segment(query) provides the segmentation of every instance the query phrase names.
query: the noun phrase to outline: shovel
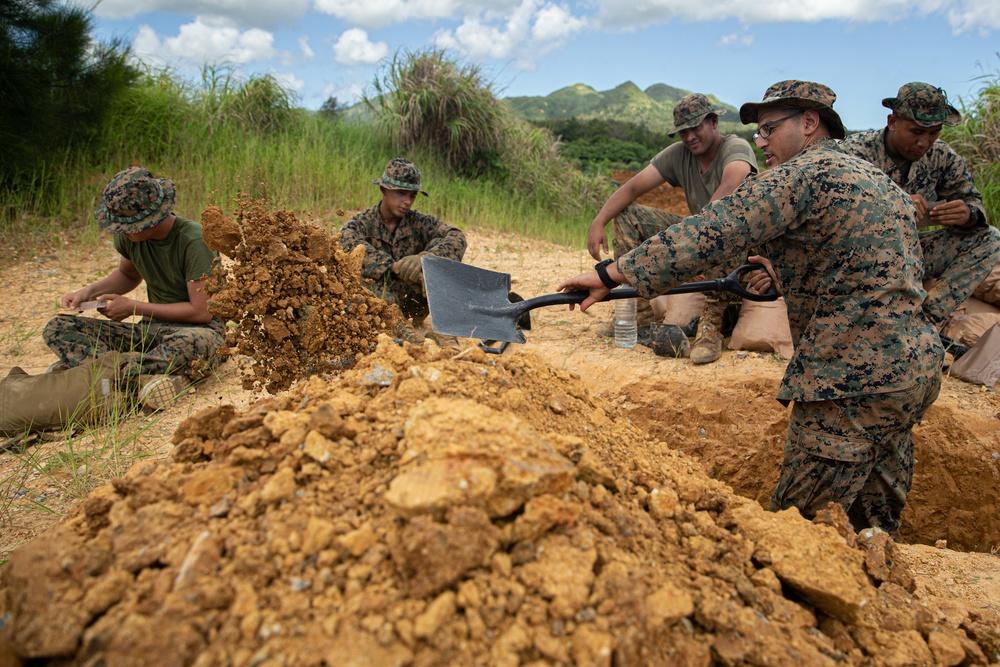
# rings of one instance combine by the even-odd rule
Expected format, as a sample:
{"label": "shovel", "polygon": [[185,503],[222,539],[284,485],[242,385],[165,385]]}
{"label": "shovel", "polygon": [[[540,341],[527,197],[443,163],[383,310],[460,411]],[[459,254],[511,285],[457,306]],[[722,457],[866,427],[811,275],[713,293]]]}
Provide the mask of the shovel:
{"label": "shovel", "polygon": [[[527,312],[538,307],[566,304],[579,304],[587,298],[589,292],[579,291],[550,294],[512,303],[508,298],[511,285],[510,275],[427,254],[422,257],[423,274],[433,330],[440,334],[494,341],[524,343],[526,339],[519,329],[518,323]],[[672,294],[717,291],[731,292],[751,301],[774,301],[779,297],[774,285],[763,295],[750,292],[741,285],[739,279],[744,273],[764,269],[762,265],[748,264],[740,267],[724,278],[683,284],[665,293]],[[613,289],[602,301],[638,297],[636,291],[630,287]]]}

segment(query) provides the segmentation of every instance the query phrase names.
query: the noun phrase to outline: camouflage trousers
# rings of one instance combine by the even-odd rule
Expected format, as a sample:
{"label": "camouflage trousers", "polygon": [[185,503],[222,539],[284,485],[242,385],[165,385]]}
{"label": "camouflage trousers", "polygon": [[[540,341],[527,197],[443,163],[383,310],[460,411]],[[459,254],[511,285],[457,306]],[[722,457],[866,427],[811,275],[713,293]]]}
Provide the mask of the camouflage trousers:
{"label": "camouflage trousers", "polygon": [[924,263],[924,278],[937,281],[928,290],[923,310],[933,325],[939,325],[975,291],[1000,260],[1000,229],[990,226],[969,232],[949,227],[919,234]]}
{"label": "camouflage trousers", "polygon": [[[174,323],[167,324],[143,320],[137,323],[117,322],[109,320],[62,314],[50,320],[44,328],[43,339],[50,349],[70,367],[76,367],[88,360],[112,351],[134,354],[124,370],[124,376],[136,376],[140,374],[184,374],[193,379],[201,378],[222,359],[215,351],[225,344],[225,324],[217,318],[205,325]],[[202,359],[204,364],[191,364]]]}
{"label": "camouflage trousers", "polygon": [[929,371],[912,387],[902,391],[866,395],[827,401],[795,402],[786,436],[781,474],[768,508],[774,511],[796,506],[804,517],[811,519],[831,501],[843,506],[856,532],[874,525],[894,536],[898,534],[901,513],[912,484],[914,457],[913,427],[919,423],[938,395],[941,380],[939,372]]}
{"label": "camouflage trousers", "polygon": [[419,326],[429,314],[429,307],[427,299],[420,286],[409,282],[392,278],[378,281],[368,281],[362,280],[362,285],[366,287],[374,294],[387,303],[397,305],[405,318],[412,320],[415,325]]}
{"label": "camouflage trousers", "polygon": [[[612,222],[612,244],[615,260],[636,248],[644,241],[682,220],[681,216],[659,209],[633,203],[627,206]],[[713,291],[705,293],[706,301],[706,308],[713,304],[724,310],[727,303],[739,303],[740,298],[730,293]],[[722,270],[725,272],[711,278],[721,277],[736,269],[741,264],[735,264]]]}

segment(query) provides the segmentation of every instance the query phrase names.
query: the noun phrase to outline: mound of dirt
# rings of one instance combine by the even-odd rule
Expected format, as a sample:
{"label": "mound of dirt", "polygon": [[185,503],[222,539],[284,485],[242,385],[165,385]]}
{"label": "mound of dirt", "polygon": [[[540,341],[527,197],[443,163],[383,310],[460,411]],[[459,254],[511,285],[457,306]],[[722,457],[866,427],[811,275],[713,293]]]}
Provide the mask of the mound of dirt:
{"label": "mound of dirt", "polygon": [[293,211],[272,211],[265,200],[236,199],[237,209],[235,220],[225,216],[220,208],[209,205],[202,214],[203,236],[209,246],[231,260],[219,263],[207,284],[211,295],[210,312],[237,325],[228,335],[226,354],[244,355],[254,362],[247,366],[243,379],[244,389],[264,389],[273,393],[287,389],[295,381],[315,373],[336,372],[350,366],[358,355],[369,353],[379,333],[390,331],[401,315],[397,307],[388,305],[359,284],[364,249],[360,246],[348,256],[333,236],[317,225],[297,219]]}
{"label": "mound of dirt", "polygon": [[855,546],[842,510],[810,523],[793,511],[769,513],[704,474],[695,460],[644,434],[619,410],[594,397],[579,378],[550,366],[528,351],[495,357],[473,348],[457,353],[433,345],[401,347],[380,335],[376,351],[336,377],[307,379],[281,397],[265,399],[244,413],[227,406],[207,408],[179,425],[171,461],[137,466],[125,477],[95,491],[62,524],[16,550],[0,574],[0,611],[8,653],[19,659],[50,659],[61,664],[406,665],[788,665],[983,665],[1000,661],[1000,619],[959,600],[922,595],[885,534],[864,532]]}

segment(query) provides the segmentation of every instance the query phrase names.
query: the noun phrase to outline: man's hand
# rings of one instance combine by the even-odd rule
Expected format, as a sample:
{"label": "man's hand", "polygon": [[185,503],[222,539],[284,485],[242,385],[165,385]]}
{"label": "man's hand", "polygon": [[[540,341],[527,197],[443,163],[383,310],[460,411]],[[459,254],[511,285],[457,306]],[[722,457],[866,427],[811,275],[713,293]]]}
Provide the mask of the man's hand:
{"label": "man's hand", "polygon": [[60,299],[60,304],[62,308],[69,309],[77,309],[78,305],[88,300],[89,300],[89,288],[83,288],[69,294],[63,295]]}
{"label": "man's hand", "polygon": [[924,219],[928,212],[930,207],[928,205],[924,197],[918,194],[911,195],[916,212],[916,220],[918,224]]}
{"label": "man's hand", "polygon": [[748,256],[748,263],[763,265],[765,271],[760,270],[752,271],[747,274],[746,286],[748,290],[758,294],[764,294],[770,287],[773,283],[778,294],[781,295],[782,291],[773,268],[769,260],[761,255]]}
{"label": "man's hand", "polygon": [[930,219],[932,224],[939,225],[962,227],[968,224],[971,216],[971,211],[967,204],[961,200],[953,200],[936,205],[930,211]]}
{"label": "man's hand", "polygon": [[409,255],[397,260],[392,266],[392,271],[398,275],[404,281],[418,284],[422,282],[422,271],[421,258],[424,253]]}
{"label": "man's hand", "polygon": [[[556,289],[558,292],[567,291],[588,291],[589,295],[580,305],[581,311],[585,312],[592,304],[602,300],[612,291],[604,285],[599,276],[596,270],[580,274],[557,285]],[[575,304],[570,304],[570,310],[575,309]]]}
{"label": "man's hand", "polygon": [[135,309],[136,305],[133,300],[124,296],[116,294],[106,294],[98,297],[99,300],[106,300],[107,304],[103,307],[98,309],[99,312],[113,321],[119,322],[135,314]]}
{"label": "man's hand", "polygon": [[587,247],[588,251],[593,258],[599,262],[602,258],[602,252],[608,254],[608,240],[604,225],[601,225],[596,218],[591,225],[587,240]]}

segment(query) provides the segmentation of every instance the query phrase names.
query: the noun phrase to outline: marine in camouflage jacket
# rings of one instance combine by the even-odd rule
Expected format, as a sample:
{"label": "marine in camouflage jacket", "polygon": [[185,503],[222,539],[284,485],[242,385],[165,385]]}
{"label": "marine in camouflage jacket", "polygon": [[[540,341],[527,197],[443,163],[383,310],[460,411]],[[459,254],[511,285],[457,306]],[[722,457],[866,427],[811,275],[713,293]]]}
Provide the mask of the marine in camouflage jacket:
{"label": "marine in camouflage jacket", "polygon": [[[908,194],[922,196],[931,208],[938,203],[956,200],[963,200],[970,209],[970,220],[968,226],[961,229],[969,229],[986,225],[987,220],[981,194],[975,186],[973,177],[964,160],[945,142],[939,139],[934,142],[924,156],[911,164],[906,183],[898,166],[887,153],[885,141],[886,128],[856,133],[849,136],[842,143],[842,150],[865,160],[878,167]],[[926,219],[918,222],[918,227],[931,224]]]}
{"label": "marine in camouflage jacket", "polygon": [[462,231],[430,215],[425,215],[413,210],[408,211],[392,232],[387,229],[379,212],[379,203],[357,214],[345,223],[341,231],[340,244],[345,251],[349,252],[359,245],[365,246],[365,256],[362,268],[362,278],[374,283],[392,278],[388,274],[393,263],[406,256],[426,252],[457,261],[461,261],[467,246],[466,238]]}
{"label": "marine in camouflage jacket", "polygon": [[815,401],[895,391],[910,387],[921,377],[940,367],[943,352],[935,332],[923,316],[922,259],[911,200],[875,166],[842,152],[832,139],[823,139],[810,145],[789,160],[758,175],[751,175],[734,193],[652,237],[617,261],[617,267],[642,297],[651,298],[727,262],[746,258],[749,250],[768,242],[769,256],[784,292],[795,352],[788,365],[777,398],[783,401]]}

